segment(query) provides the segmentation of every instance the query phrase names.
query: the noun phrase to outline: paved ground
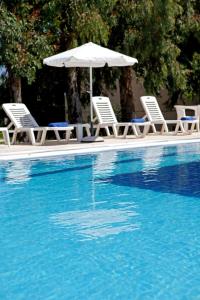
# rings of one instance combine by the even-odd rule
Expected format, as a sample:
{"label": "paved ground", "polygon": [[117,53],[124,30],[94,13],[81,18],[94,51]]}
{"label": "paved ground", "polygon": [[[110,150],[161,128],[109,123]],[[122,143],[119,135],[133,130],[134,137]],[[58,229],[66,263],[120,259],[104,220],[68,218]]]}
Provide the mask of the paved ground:
{"label": "paved ground", "polygon": [[172,135],[149,135],[144,138],[135,138],[134,136],[130,136],[126,139],[118,138],[104,138],[104,142],[84,143],[80,143],[75,140],[70,140],[68,144],[60,143],[54,141],[50,141],[43,146],[36,146],[20,144],[16,145],[11,145],[10,148],[4,144],[0,144],[0,160],[9,160],[25,158],[31,158],[51,156],[61,155],[66,154],[96,152],[109,150],[116,149],[120,149],[151,146],[159,145],[164,144],[170,145],[171,144],[200,142],[200,133],[194,133],[191,135],[180,135],[176,136]]}

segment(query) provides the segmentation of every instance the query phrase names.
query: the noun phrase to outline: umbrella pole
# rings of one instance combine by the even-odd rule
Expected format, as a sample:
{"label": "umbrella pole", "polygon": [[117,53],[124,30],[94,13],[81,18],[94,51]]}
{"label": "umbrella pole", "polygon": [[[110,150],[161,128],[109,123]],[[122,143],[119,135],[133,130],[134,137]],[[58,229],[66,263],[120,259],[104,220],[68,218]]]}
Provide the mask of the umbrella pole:
{"label": "umbrella pole", "polygon": [[93,121],[93,108],[92,103],[93,89],[92,74],[92,67],[90,67],[90,118],[91,132],[91,136],[95,135],[94,134]]}
{"label": "umbrella pole", "polygon": [[89,67],[90,73],[90,88],[89,92],[90,96],[90,126],[91,136],[84,137],[81,141],[84,142],[102,142],[104,141],[102,137],[96,137],[94,134],[93,115],[93,107],[92,102],[93,92],[93,88],[92,71],[92,67]]}

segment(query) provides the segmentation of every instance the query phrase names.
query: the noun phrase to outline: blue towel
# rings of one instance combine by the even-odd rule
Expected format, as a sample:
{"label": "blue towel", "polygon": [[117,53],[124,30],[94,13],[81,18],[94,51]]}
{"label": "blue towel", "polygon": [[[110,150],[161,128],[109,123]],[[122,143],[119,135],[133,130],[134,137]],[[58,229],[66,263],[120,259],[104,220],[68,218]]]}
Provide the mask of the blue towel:
{"label": "blue towel", "polygon": [[181,120],[185,121],[189,121],[196,120],[196,117],[192,116],[184,116],[186,117],[182,117]]}
{"label": "blue towel", "polygon": [[145,121],[145,119],[143,118],[135,118],[131,119],[131,122],[136,123],[144,123]]}
{"label": "blue towel", "polygon": [[70,124],[67,122],[56,122],[54,123],[50,123],[49,122],[48,127],[66,127]]}

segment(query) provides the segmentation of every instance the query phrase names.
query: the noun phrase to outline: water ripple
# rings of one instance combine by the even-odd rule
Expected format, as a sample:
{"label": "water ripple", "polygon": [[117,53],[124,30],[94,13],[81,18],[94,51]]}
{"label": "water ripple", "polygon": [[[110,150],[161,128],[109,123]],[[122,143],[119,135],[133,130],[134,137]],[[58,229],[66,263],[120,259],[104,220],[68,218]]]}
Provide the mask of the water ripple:
{"label": "water ripple", "polygon": [[114,235],[118,234],[122,232],[129,232],[140,228],[139,224],[133,221],[138,214],[134,211],[129,208],[124,209],[104,209],[85,211],[72,211],[60,213],[55,214],[50,217],[51,222],[59,226],[71,228],[76,234],[89,239],[93,239],[101,237],[105,237],[109,235]]}

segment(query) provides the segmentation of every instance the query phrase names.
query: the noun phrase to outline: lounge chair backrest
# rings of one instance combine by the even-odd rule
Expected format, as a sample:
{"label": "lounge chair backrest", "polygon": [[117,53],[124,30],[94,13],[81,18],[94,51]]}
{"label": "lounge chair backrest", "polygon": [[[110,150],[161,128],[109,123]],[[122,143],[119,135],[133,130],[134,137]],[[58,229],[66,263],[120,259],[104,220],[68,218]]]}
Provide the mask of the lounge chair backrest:
{"label": "lounge chair backrest", "polygon": [[16,128],[33,128],[40,127],[30,113],[25,104],[19,103],[6,103],[2,105],[2,107],[15,127]]}
{"label": "lounge chair backrest", "polygon": [[147,117],[149,121],[153,122],[156,121],[165,121],[164,117],[161,111],[157,101],[155,97],[153,96],[142,96],[140,99],[143,107],[145,111]]}
{"label": "lounge chair backrest", "polygon": [[95,113],[99,123],[103,124],[104,123],[118,123],[114,112],[109,99],[108,97],[94,96],[96,97],[92,97],[92,102]]}
{"label": "lounge chair backrest", "polygon": [[[177,115],[177,119],[180,120],[182,118],[188,116],[186,115],[191,115],[195,117],[197,118],[195,119],[199,119],[200,115],[200,105],[175,105],[174,108],[176,109]],[[187,113],[190,112],[190,114]]]}

